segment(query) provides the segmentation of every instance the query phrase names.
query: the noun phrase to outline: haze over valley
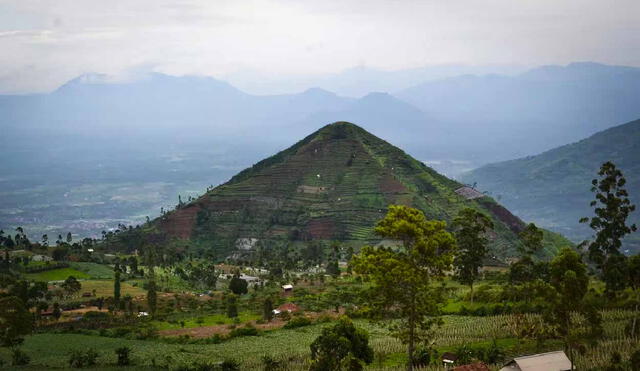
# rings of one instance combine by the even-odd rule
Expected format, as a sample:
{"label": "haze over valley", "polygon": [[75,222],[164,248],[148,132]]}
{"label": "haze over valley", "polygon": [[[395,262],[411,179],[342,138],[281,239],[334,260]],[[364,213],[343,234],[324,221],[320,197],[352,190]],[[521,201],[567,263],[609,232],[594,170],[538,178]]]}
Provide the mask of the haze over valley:
{"label": "haze over valley", "polygon": [[0,0],[0,370],[294,371],[640,371],[640,101],[640,0],[557,0],[301,0]]}
{"label": "haze over valley", "polygon": [[[283,148],[325,124],[337,121],[355,122],[445,174],[453,176],[488,163],[535,154],[584,137],[611,126],[640,117],[640,69],[591,63],[575,63],[565,66],[543,66],[513,75],[459,75],[417,83],[412,87],[393,92],[371,92],[358,98],[342,96],[315,86],[296,94],[266,95],[248,94],[223,81],[208,77],[187,76],[177,77],[155,73],[131,77],[129,81],[112,81],[107,75],[91,74],[79,76],[49,93],[0,96],[0,113],[5,117],[2,174],[3,206],[0,212],[0,221],[6,230],[20,225],[38,235],[46,231],[55,234],[70,230],[79,237],[99,234],[103,230],[123,224],[139,223],[176,204],[178,195],[185,197],[199,195],[207,186],[219,184],[241,169]],[[25,191],[33,195],[27,201],[18,197]],[[370,71],[372,81],[383,72]],[[140,196],[135,189],[145,189]]]}

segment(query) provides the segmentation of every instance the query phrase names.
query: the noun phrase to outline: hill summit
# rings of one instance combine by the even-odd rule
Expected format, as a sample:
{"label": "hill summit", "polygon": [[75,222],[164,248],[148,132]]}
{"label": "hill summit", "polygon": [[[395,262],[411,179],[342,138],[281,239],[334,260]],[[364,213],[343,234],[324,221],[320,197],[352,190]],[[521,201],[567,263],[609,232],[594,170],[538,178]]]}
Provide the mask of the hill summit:
{"label": "hill summit", "polygon": [[512,255],[519,242],[517,235],[524,223],[490,198],[438,173],[394,146],[351,123],[337,122],[320,129],[289,148],[270,157],[237,174],[226,183],[211,190],[194,201],[164,215],[154,222],[169,237],[188,240],[197,245],[226,252],[236,249],[249,249],[260,243],[278,242],[293,243],[316,240],[325,241],[336,240],[357,245],[380,242],[373,232],[376,222],[382,218],[390,204],[400,204],[419,208],[430,218],[450,221],[463,207],[472,207],[486,212],[496,223],[495,233],[492,237],[494,252],[502,256]]}

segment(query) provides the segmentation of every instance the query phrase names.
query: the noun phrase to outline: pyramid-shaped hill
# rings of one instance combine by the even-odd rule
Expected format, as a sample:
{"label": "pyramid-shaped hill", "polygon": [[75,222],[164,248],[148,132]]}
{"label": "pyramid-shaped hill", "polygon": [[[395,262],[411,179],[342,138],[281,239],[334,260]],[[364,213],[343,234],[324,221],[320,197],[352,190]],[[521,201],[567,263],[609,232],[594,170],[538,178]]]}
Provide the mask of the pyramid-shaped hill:
{"label": "pyramid-shaped hill", "polygon": [[524,223],[490,198],[438,173],[394,146],[351,123],[337,122],[324,127],[287,149],[248,168],[196,200],[164,215],[153,223],[171,238],[190,240],[190,243],[226,253],[235,249],[249,248],[259,243],[266,247],[271,243],[302,243],[313,240],[333,241],[338,240],[356,247],[381,241],[373,232],[375,224],[385,215],[388,204],[408,205],[422,210],[429,218],[450,221],[462,208],[471,207],[484,211],[493,218],[496,228],[492,236],[494,252],[500,256],[512,256],[520,242],[517,236]]}

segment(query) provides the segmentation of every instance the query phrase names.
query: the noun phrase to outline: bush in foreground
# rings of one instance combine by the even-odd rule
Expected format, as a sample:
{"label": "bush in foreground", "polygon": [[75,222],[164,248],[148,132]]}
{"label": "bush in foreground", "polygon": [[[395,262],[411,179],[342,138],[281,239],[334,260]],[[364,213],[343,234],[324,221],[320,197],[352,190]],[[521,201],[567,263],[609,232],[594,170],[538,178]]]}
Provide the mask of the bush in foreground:
{"label": "bush in foreground", "polygon": [[342,317],[334,326],[324,329],[319,337],[315,339],[311,346],[311,355],[313,362],[310,369],[312,371],[326,371],[343,370],[358,371],[363,369],[365,364],[370,364],[373,360],[374,353],[368,342],[368,333],[364,330],[356,328],[348,317]]}

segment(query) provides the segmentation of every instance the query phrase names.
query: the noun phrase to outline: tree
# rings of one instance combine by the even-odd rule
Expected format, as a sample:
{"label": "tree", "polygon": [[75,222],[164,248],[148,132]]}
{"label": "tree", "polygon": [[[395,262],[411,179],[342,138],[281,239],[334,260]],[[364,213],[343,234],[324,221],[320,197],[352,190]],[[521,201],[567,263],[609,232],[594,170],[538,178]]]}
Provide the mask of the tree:
{"label": "tree", "polygon": [[190,275],[187,275],[188,280],[195,286],[202,289],[215,289],[217,282],[217,275],[215,269],[214,263],[204,263],[191,267]]}
{"label": "tree", "polygon": [[338,277],[340,274],[339,264],[337,258],[331,258],[327,264],[326,270],[326,274],[327,273],[334,277]]}
{"label": "tree", "polygon": [[235,318],[238,316],[237,297],[235,294],[229,294],[226,299],[227,315],[230,318]]}
{"label": "tree", "polygon": [[121,270],[117,269],[114,274],[114,294],[113,294],[115,306],[118,307],[120,301],[121,291],[120,275],[120,271]]}
{"label": "tree", "polygon": [[240,277],[239,273],[236,273],[232,278],[229,283],[229,288],[234,294],[239,295],[246,294],[248,291],[248,284],[246,280],[240,278]]}
{"label": "tree", "polygon": [[72,239],[73,241],[71,232],[68,232],[66,236],[66,242],[69,244],[71,244],[72,241]]}
{"label": "tree", "polygon": [[454,262],[457,279],[464,284],[469,285],[471,292],[471,302],[473,302],[473,284],[478,279],[479,271],[488,252],[488,245],[487,232],[493,228],[493,223],[486,215],[470,208],[464,208],[453,221],[458,249]]}
{"label": "tree", "polygon": [[348,317],[341,317],[333,327],[324,328],[320,336],[318,336],[310,346],[311,350],[311,357],[313,362],[310,368],[311,371],[326,371],[343,370],[356,371],[364,369],[364,364],[370,364],[373,360],[374,353],[372,348],[368,345],[368,333],[361,329],[356,328]]}
{"label": "tree", "polygon": [[590,259],[598,265],[602,272],[602,278],[606,285],[606,291],[614,295],[619,289],[619,279],[621,259],[616,258],[621,255],[620,250],[624,236],[637,230],[636,224],[627,225],[626,221],[630,213],[635,210],[635,205],[631,204],[625,186],[626,180],[621,171],[611,162],[605,162],[601,167],[598,173],[601,179],[593,179],[591,191],[595,193],[595,200],[590,203],[594,210],[595,216],[590,218],[586,217],[579,220],[583,223],[588,223],[595,233],[594,240],[589,243],[588,247]]}
{"label": "tree", "polygon": [[[544,315],[545,321],[549,324],[556,335],[562,338],[565,345],[565,349],[573,366],[574,360],[574,349],[580,349],[584,340],[593,340],[601,334],[601,318],[596,308],[585,301],[585,296],[588,290],[589,278],[587,274],[587,266],[583,263],[579,254],[569,248],[564,248],[552,261],[550,267],[550,279],[551,289],[548,294],[547,300],[549,307]],[[580,325],[580,320],[577,315],[590,324],[588,328]]]}
{"label": "tree", "polygon": [[273,318],[273,303],[271,299],[272,298],[267,298],[264,300],[263,307],[263,319],[266,321],[270,322]]}
{"label": "tree", "polygon": [[637,332],[640,328],[640,324],[638,322],[638,313],[640,301],[640,254],[637,254],[628,259],[627,267],[629,274],[629,283],[632,289],[636,291],[635,315],[631,322],[630,333],[631,336],[636,336]]}
{"label": "tree", "polygon": [[544,234],[542,230],[537,227],[534,223],[530,223],[525,226],[524,230],[519,234],[523,245],[522,250],[523,254],[529,256],[533,255],[542,250],[543,244]]}
{"label": "tree", "polygon": [[58,302],[54,302],[53,305],[53,309],[52,313],[53,317],[58,321],[61,316],[61,311],[60,306]]}
{"label": "tree", "polygon": [[79,292],[81,288],[81,283],[73,276],[69,276],[62,284],[61,286],[62,288],[68,296],[72,296]]}
{"label": "tree", "polygon": [[393,334],[406,345],[408,354],[407,369],[412,371],[416,344],[427,337],[433,325],[440,322],[435,316],[438,312],[438,304],[444,301],[440,288],[432,285],[433,279],[442,277],[444,271],[450,269],[455,242],[453,237],[446,229],[446,223],[442,221],[428,221],[421,211],[409,207],[391,205],[385,217],[377,224],[375,231],[379,236],[401,242],[401,248],[378,247],[364,246],[360,253],[352,258],[354,272],[360,274],[371,283],[366,300],[373,309],[372,314],[381,319],[387,316],[396,316],[399,320],[392,325]]}
{"label": "tree", "polygon": [[131,350],[132,349],[126,346],[125,346],[114,349],[117,356],[117,362],[118,366],[127,366],[131,364],[130,356]]}
{"label": "tree", "polygon": [[14,346],[20,344],[22,341],[22,336],[31,332],[33,324],[33,317],[19,297],[11,296],[0,298],[0,341],[3,346]]}
{"label": "tree", "polygon": [[156,311],[157,307],[157,289],[156,285],[155,280],[149,280],[148,282],[147,297],[147,302],[149,309],[150,312],[152,316],[155,316]]}

